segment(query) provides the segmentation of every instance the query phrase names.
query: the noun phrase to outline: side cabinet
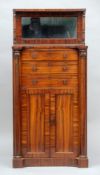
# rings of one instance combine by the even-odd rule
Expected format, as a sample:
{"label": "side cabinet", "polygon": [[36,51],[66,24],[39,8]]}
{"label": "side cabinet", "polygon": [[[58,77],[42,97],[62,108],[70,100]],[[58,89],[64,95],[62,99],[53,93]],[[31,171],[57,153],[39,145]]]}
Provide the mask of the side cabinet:
{"label": "side cabinet", "polygon": [[[14,146],[13,167],[42,166],[69,166],[86,167],[88,166],[87,149],[87,119],[86,98],[87,94],[86,90],[87,64],[87,48],[84,44],[80,44],[76,45],[72,44],[67,45],[61,44],[28,44],[22,43],[20,44],[16,43],[13,47],[13,122],[14,142]],[[15,21],[20,22],[20,18],[23,13],[18,11],[18,14]],[[15,42],[25,42],[19,39],[18,34],[16,30],[16,37],[18,37]],[[18,31],[21,29],[19,27]],[[29,14],[32,15],[32,12]],[[36,41],[39,42],[39,39]],[[41,38],[41,42],[43,41]]]}

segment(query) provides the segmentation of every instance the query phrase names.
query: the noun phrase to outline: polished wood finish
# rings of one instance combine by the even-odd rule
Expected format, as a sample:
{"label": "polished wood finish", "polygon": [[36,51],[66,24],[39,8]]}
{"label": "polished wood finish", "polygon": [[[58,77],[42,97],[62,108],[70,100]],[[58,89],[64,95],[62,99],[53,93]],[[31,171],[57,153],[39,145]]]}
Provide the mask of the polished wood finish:
{"label": "polished wood finish", "polygon": [[[86,87],[87,81],[87,47],[84,43],[84,27],[83,21],[85,9],[67,10],[26,10],[22,10],[14,10],[14,34],[13,57],[13,120],[14,144],[13,163],[13,167],[18,168],[18,167],[37,166],[69,166],[86,167],[88,166],[87,149],[87,108],[87,103],[86,105],[87,97]],[[35,16],[42,15],[59,15],[59,13],[65,15],[65,16],[70,15],[72,16],[76,14],[80,17],[79,24],[80,40],[72,41],[74,40],[66,40],[67,45],[63,39],[59,44],[59,39],[42,40],[27,40],[27,44],[21,39],[20,32],[20,17],[24,15],[37,15]],[[36,42],[38,44],[33,44]],[[53,42],[49,41],[52,40]]]}

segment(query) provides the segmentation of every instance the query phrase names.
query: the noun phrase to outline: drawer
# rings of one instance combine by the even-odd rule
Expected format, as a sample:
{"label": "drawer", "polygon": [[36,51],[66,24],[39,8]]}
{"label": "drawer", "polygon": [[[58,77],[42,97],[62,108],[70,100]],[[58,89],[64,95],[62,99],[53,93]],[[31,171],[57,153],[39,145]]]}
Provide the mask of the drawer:
{"label": "drawer", "polygon": [[29,49],[27,48],[22,51],[21,59],[24,60],[78,60],[78,54],[77,50],[73,49],[57,49],[59,50],[55,49]]}
{"label": "drawer", "polygon": [[28,61],[26,62],[22,62],[21,70],[22,75],[27,75],[37,73],[37,74],[40,73],[47,73],[45,74],[50,73],[48,74],[53,73],[62,73],[73,74],[77,74],[78,72],[78,62],[76,61],[61,61],[63,62],[59,61],[40,61],[38,62],[34,61],[30,62],[32,61],[28,62]]}
{"label": "drawer", "polygon": [[25,88],[32,88],[36,87],[40,88],[45,87],[61,87],[59,88],[63,87],[67,87],[66,86],[74,88],[72,87],[78,87],[78,79],[77,77],[69,78],[64,77],[57,79],[59,78],[54,78],[50,77],[46,78],[48,77],[45,78],[29,76],[25,77],[27,76],[22,76],[21,79],[21,86]]}

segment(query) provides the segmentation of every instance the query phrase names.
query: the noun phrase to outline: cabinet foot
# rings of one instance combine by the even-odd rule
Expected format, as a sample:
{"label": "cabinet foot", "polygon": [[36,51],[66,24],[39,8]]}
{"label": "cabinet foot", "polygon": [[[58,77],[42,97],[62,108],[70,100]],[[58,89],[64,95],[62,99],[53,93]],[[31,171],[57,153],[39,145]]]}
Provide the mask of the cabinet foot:
{"label": "cabinet foot", "polygon": [[79,168],[87,168],[88,166],[88,158],[85,156],[79,156],[77,159],[77,163]]}
{"label": "cabinet foot", "polygon": [[19,157],[14,157],[13,160],[13,168],[23,168],[24,167],[23,162],[23,158]]}

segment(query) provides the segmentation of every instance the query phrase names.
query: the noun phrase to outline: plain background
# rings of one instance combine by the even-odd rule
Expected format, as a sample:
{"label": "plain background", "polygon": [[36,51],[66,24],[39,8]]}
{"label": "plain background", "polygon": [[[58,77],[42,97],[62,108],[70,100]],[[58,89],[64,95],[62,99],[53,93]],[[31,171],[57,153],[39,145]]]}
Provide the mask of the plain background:
{"label": "plain background", "polygon": [[[100,0],[0,0],[0,174],[5,175],[30,175],[51,174],[55,174],[62,175],[60,174],[73,175],[75,174],[80,175],[100,175]],[[88,150],[89,164],[89,168],[83,169],[74,168],[68,167],[37,167],[18,169],[12,169],[12,49],[11,49],[13,42],[13,22],[12,9],[15,8],[86,8],[87,11],[86,16],[86,45],[89,45],[88,52]]]}

